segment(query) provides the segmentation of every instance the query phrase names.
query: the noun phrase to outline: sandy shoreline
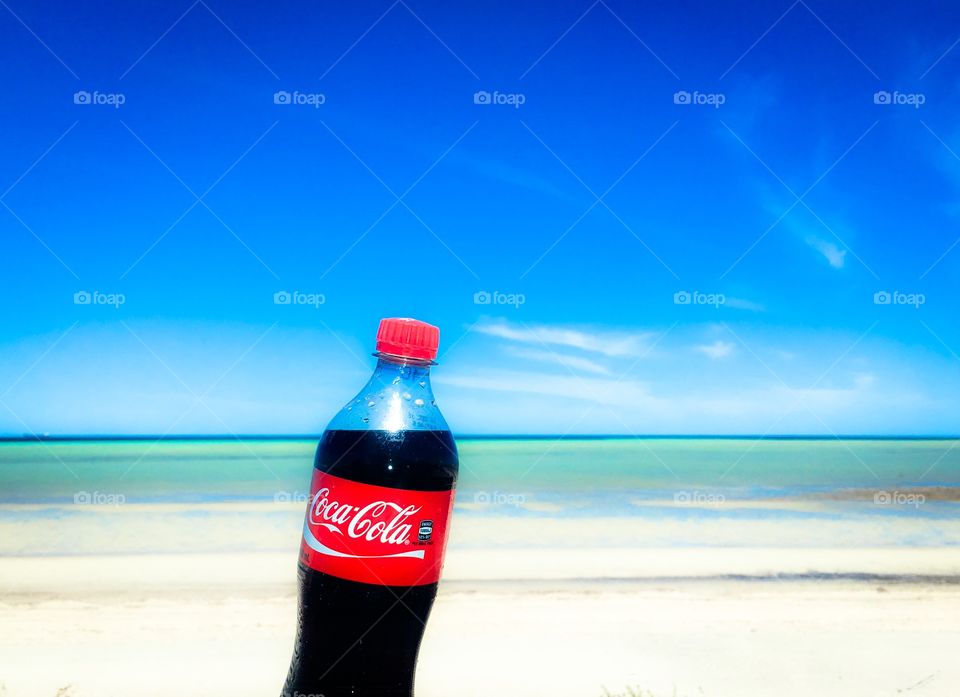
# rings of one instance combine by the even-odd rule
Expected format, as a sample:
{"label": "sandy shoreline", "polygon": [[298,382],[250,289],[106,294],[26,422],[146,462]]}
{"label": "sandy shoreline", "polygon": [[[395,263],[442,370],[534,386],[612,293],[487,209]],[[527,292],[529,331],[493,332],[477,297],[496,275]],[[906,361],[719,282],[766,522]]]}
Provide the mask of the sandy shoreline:
{"label": "sandy shoreline", "polygon": [[[715,580],[743,578],[759,580],[802,577],[877,578],[895,577],[920,581],[938,579],[960,581],[960,548],[913,548],[892,547],[848,549],[822,548],[570,548],[527,548],[449,549],[444,570],[444,581],[453,586],[467,588],[488,583],[522,581],[535,589],[537,582],[562,581],[574,588],[579,584],[602,581]],[[284,595],[293,591],[295,580],[295,557],[294,553],[38,556],[0,557],[0,585],[5,603],[36,597],[80,597],[100,593],[175,595],[192,591],[211,591],[229,596]]]}
{"label": "sandy shoreline", "polygon": [[[642,688],[657,697],[877,697],[898,695],[954,697],[960,676],[955,659],[960,642],[960,523],[947,504],[928,504],[905,515],[888,507],[860,507],[853,516],[829,502],[797,503],[771,512],[740,503],[704,513],[687,508],[646,513],[648,501],[631,515],[545,515],[486,509],[455,515],[441,591],[423,645],[416,697],[474,697],[507,696],[590,697]],[[0,507],[0,697],[207,697],[212,694],[248,697],[277,696],[292,649],[296,605],[295,565],[303,512],[302,502],[102,505],[98,506],[25,505]]]}
{"label": "sandy shoreline", "polygon": [[[437,603],[422,650],[417,697],[509,695],[601,695],[604,688],[621,693],[627,686],[648,689],[658,696],[744,697],[748,695],[876,697],[915,687],[910,695],[952,695],[960,673],[955,662],[959,590],[916,586],[879,590],[856,583],[828,588],[789,584],[763,591],[730,582],[711,586],[537,593],[444,590]],[[120,697],[133,691],[142,696],[230,694],[236,697],[276,695],[290,655],[295,599],[290,597],[237,598],[211,601],[207,598],[95,602],[64,600],[3,608],[5,630],[0,646],[4,661],[0,681],[9,697]]]}
{"label": "sandy shoreline", "polygon": [[[960,549],[960,517],[949,503],[925,503],[923,507],[867,505],[852,512],[828,502],[781,504],[777,511],[730,503],[706,511],[680,505],[664,510],[636,507],[627,515],[542,515],[497,508],[481,513],[465,512],[455,515],[450,538],[450,557],[489,549],[506,554],[521,550],[517,563],[523,565],[528,550],[540,550],[543,559],[559,559],[562,550],[595,550],[596,556],[580,567],[587,568],[630,557],[621,551],[642,548],[675,549],[682,559],[700,559],[683,550],[716,548],[794,549],[802,558],[804,549],[933,548],[946,550]],[[0,505],[0,558],[39,554],[55,555],[281,553],[294,557],[301,533],[304,503],[129,504],[113,506]]]}
{"label": "sandy shoreline", "polygon": [[[582,696],[623,693],[628,686],[647,689],[659,696],[745,697],[749,695],[874,697],[912,688],[909,695],[954,695],[960,672],[955,660],[960,628],[960,584],[917,580],[747,581],[716,578],[716,574],[839,570],[849,574],[922,573],[960,579],[958,549],[709,549],[557,550],[451,550],[447,574],[425,638],[418,676],[418,697],[513,695]],[[0,693],[7,697],[53,697],[70,685],[59,697],[185,696],[228,693],[233,697],[277,695],[289,656],[294,626],[295,586],[291,558],[285,553],[203,555],[138,555],[0,558],[0,606],[5,630],[0,635]]]}

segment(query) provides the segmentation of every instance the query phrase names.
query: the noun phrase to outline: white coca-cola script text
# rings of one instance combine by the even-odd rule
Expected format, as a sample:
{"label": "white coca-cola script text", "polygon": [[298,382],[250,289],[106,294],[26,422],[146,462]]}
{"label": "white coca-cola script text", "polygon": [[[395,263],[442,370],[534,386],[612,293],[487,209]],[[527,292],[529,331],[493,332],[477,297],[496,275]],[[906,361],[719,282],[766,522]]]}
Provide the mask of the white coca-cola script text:
{"label": "white coca-cola script text", "polygon": [[318,490],[313,499],[309,512],[309,520],[312,525],[320,526],[335,533],[343,535],[345,530],[347,535],[352,538],[370,541],[378,540],[382,543],[400,545],[409,542],[412,525],[406,521],[418,511],[421,507],[410,505],[405,507],[393,502],[381,500],[360,506],[330,500],[330,489],[325,487]]}

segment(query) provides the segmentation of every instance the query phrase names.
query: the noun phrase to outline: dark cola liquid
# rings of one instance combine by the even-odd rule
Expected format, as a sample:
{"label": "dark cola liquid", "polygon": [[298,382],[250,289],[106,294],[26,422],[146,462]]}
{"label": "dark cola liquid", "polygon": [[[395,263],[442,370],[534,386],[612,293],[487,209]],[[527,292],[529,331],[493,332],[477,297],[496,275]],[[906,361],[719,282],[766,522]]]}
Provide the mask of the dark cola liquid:
{"label": "dark cola liquid", "polygon": [[[437,590],[437,583],[410,587],[371,585],[338,578],[310,569],[301,561],[299,565],[300,596],[297,643],[282,697],[363,697],[370,696],[411,697],[417,653]],[[315,458],[315,468],[342,478],[378,486],[425,491],[445,491],[454,488],[459,465],[454,442],[449,431],[361,431],[337,430],[324,432]]]}

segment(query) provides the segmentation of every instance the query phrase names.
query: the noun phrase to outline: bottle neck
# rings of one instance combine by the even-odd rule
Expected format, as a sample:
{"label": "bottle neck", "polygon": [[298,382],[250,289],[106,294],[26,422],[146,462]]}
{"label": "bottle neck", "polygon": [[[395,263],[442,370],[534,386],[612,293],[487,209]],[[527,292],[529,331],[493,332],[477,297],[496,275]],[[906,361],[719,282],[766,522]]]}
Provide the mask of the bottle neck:
{"label": "bottle neck", "polygon": [[430,377],[431,362],[425,361],[411,361],[393,356],[377,354],[378,360],[375,370],[365,386],[333,419],[327,427],[332,430],[380,430],[392,432],[415,430],[445,431],[449,429],[435,402]]}
{"label": "bottle neck", "polygon": [[424,361],[412,361],[408,359],[377,353],[378,361],[370,381],[370,385],[378,385],[387,386],[411,381],[416,383],[425,382],[425,388],[431,391],[430,380],[430,371],[431,363]]}

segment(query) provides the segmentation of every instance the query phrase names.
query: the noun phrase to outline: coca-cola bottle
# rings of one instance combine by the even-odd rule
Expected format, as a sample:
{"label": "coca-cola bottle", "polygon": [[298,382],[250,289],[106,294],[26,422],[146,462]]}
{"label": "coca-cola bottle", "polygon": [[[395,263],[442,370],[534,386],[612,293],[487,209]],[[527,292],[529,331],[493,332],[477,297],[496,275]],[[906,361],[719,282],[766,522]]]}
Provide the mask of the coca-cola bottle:
{"label": "coca-cola bottle", "polygon": [[411,318],[382,319],[377,336],[377,366],[367,385],[330,422],[320,441],[316,455],[298,565],[300,594],[296,645],[282,697],[320,695],[324,697],[411,696],[419,644],[437,591],[458,470],[458,455],[452,435],[435,402],[430,381],[430,368],[437,354],[439,329]]}

